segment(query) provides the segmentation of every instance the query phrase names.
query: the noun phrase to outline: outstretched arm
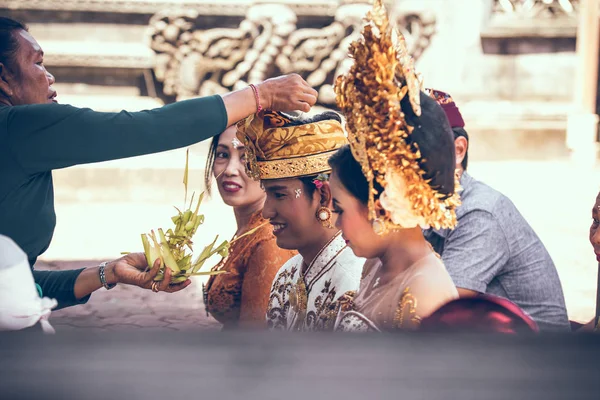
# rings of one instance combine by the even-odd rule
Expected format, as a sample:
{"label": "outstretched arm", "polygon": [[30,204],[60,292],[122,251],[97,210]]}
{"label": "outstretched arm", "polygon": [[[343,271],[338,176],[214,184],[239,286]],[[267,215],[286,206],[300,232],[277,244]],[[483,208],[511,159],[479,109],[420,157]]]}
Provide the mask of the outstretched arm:
{"label": "outstretched arm", "polygon": [[[99,273],[99,265],[82,269],[62,271],[33,271],[34,280],[42,287],[43,296],[56,299],[58,303],[58,309],[85,303],[93,292],[103,287]],[[158,274],[160,267],[160,259],[155,263],[152,269],[146,271],[148,266],[144,253],[132,253],[108,263],[105,270],[107,284],[129,284],[150,290],[154,277]],[[171,271],[166,267],[164,279],[158,287],[158,291],[173,292],[180,291],[191,284],[190,280],[174,285],[170,284]]]}
{"label": "outstretched arm", "polygon": [[[170,150],[194,144],[224,131],[226,127],[257,111],[257,103],[251,87],[221,96],[217,95],[177,102],[156,109],[137,112],[108,113],[55,104],[41,104],[7,107],[1,111],[7,113],[6,130],[0,130],[0,138],[6,145],[7,157],[14,158],[26,173],[32,174],[82,164],[119,159]],[[261,107],[283,111],[302,110],[307,112],[316,101],[316,93],[298,74],[270,79],[257,85]]]}

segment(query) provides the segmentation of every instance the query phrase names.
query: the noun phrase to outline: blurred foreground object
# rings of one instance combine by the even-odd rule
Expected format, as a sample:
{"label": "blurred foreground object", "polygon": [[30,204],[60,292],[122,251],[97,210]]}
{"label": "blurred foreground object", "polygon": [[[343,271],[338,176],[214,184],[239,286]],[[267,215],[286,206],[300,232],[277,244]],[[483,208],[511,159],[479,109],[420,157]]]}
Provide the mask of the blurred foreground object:
{"label": "blurred foreground object", "polygon": [[486,400],[552,400],[597,399],[600,392],[600,340],[594,335],[550,335],[528,336],[494,335],[433,335],[420,333],[388,335],[267,334],[213,332],[204,334],[172,332],[157,333],[139,332],[122,334],[86,331],[82,333],[37,337],[24,334],[4,334],[0,336],[0,391],[3,399],[61,399],[104,400],[108,398],[134,400],[201,398],[206,399],[284,399],[289,400],[326,399],[363,400],[367,399]]}
{"label": "blurred foreground object", "polygon": [[478,295],[480,296],[462,298],[452,301],[443,306],[428,317],[424,319],[421,325],[421,330],[432,332],[447,332],[451,331],[460,332],[495,333],[506,333],[510,334],[531,333],[539,331],[537,324],[514,303],[506,299],[490,295]]}
{"label": "blurred foreground object", "polygon": [[13,240],[4,235],[0,235],[0,331],[9,331],[20,330],[31,327],[39,322],[45,333],[55,333],[48,320],[52,309],[57,306],[56,300],[45,297],[40,297],[25,253],[17,245]]}

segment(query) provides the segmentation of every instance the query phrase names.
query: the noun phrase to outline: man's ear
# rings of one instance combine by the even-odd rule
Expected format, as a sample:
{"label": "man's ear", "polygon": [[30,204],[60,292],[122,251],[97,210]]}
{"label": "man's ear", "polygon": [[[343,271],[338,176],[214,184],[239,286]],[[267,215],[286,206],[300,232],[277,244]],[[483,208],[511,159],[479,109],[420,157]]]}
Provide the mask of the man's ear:
{"label": "man's ear", "polygon": [[466,155],[468,148],[468,142],[466,138],[462,136],[460,136],[455,139],[455,141],[456,167],[461,169],[461,165]]}
{"label": "man's ear", "polygon": [[319,192],[320,198],[320,205],[323,207],[332,208],[332,196],[330,186],[328,181],[325,181],[321,187],[322,188],[317,189],[318,194]]}
{"label": "man's ear", "polygon": [[14,81],[12,75],[8,69],[4,64],[5,63],[0,63],[0,91],[3,96],[8,98],[13,96],[14,94],[12,87],[12,82]]}

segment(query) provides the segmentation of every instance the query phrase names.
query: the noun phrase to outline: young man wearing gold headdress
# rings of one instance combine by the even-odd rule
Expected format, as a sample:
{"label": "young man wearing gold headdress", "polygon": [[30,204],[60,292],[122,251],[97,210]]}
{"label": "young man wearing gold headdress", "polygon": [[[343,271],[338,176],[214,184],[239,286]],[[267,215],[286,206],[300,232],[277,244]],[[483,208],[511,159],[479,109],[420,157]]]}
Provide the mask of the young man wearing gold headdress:
{"label": "young man wearing gold headdress", "polygon": [[351,45],[350,52],[355,61],[349,72],[338,78],[336,85],[337,103],[346,116],[349,145],[339,150],[329,161],[333,169],[330,184],[333,196],[334,210],[338,215],[337,223],[349,245],[357,256],[368,258],[359,291],[342,299],[335,329],[343,331],[392,331],[398,329],[417,329],[421,320],[447,302],[458,297],[458,292],[443,264],[423,236],[420,228],[428,226],[451,228],[456,224],[455,207],[460,203],[457,192],[458,184],[455,174],[455,159],[452,132],[442,108],[422,91],[403,39],[390,25],[387,14],[380,1],[376,0],[373,9],[367,16],[361,38]]}
{"label": "young man wearing gold headdress", "polygon": [[278,247],[296,250],[300,253],[285,263],[276,275],[271,291],[267,311],[267,321],[270,329],[307,331],[318,330],[331,330],[336,316],[331,307],[345,292],[357,289],[365,260],[356,257],[346,244],[339,231],[334,227],[335,219],[331,211],[332,199],[328,181],[330,169],[328,159],[338,149],[347,143],[339,114],[327,112],[316,116],[309,120],[293,120],[282,114],[265,110],[238,123],[238,138],[245,144],[248,170],[248,175],[261,181],[267,194],[262,216],[272,222]]}

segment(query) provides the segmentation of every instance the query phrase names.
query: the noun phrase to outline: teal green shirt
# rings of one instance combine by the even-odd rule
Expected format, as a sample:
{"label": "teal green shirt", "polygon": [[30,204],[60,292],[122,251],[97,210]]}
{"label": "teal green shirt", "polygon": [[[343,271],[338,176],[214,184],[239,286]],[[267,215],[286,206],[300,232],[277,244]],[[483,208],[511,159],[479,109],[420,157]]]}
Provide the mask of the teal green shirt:
{"label": "teal green shirt", "polygon": [[[177,102],[157,109],[138,112],[107,113],[57,104],[47,104],[16,106],[0,106],[0,233],[13,239],[26,253],[32,267],[36,260],[50,245],[56,222],[52,176],[52,170],[83,164],[106,161],[154,153],[188,146],[218,134],[226,129],[227,115],[223,100],[219,95]],[[73,293],[74,283],[81,270],[68,271],[34,271],[34,276],[45,296],[58,299],[59,308],[87,301],[87,297],[77,302]],[[87,227],[85,234],[94,235],[93,227]]]}

